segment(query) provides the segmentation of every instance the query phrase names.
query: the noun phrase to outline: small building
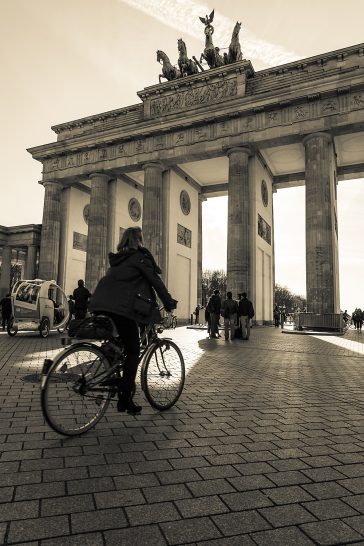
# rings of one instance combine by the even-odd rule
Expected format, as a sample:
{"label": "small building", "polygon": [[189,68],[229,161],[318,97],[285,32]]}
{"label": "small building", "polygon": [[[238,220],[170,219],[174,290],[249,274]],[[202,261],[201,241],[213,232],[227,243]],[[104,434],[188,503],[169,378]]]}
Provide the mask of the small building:
{"label": "small building", "polygon": [[39,262],[39,253],[41,241],[41,234],[42,226],[38,224],[23,225],[10,227],[0,226],[0,262],[1,266],[0,275],[0,299],[8,292],[15,281],[22,278],[31,279],[37,278]]}

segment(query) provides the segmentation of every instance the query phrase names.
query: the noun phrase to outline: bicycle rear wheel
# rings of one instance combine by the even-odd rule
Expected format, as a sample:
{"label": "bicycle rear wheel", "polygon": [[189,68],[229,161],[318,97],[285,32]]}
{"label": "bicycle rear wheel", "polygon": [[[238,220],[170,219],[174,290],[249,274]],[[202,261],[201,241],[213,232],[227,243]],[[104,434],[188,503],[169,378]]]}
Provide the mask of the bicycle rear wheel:
{"label": "bicycle rear wheel", "polygon": [[183,356],[179,348],[174,342],[167,339],[160,339],[152,345],[151,349],[147,354],[141,372],[141,380],[142,388],[148,401],[152,407],[161,410],[166,410],[173,406],[179,398],[183,389],[185,378],[185,368]]}
{"label": "bicycle rear wheel", "polygon": [[106,375],[110,367],[109,361],[98,347],[91,344],[81,344],[64,350],[56,357],[47,374],[42,380],[41,397],[42,410],[46,421],[56,432],[69,436],[80,435],[91,429],[104,415],[109,404],[112,392],[107,386],[103,386],[99,384]]}

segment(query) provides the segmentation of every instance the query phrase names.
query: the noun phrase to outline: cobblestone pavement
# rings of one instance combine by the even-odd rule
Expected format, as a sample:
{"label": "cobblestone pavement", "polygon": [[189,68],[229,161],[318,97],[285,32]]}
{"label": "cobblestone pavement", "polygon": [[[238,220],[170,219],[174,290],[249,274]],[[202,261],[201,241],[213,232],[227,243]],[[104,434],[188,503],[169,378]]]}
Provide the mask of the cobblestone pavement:
{"label": "cobblestone pavement", "polygon": [[180,328],[171,334],[183,350],[188,370],[184,393],[175,408],[159,414],[144,401],[143,414],[136,417],[118,414],[113,403],[104,418],[95,429],[80,437],[64,438],[51,431],[45,424],[40,410],[39,382],[23,380],[25,376],[39,372],[44,357],[52,357],[60,348],[60,339],[55,334],[44,340],[33,334],[20,334],[12,339],[0,332],[0,437],[2,450],[0,460],[0,543],[37,546],[195,545],[238,546],[259,545],[364,544],[364,345],[364,335],[351,330],[343,337],[287,335],[272,327],[253,328],[249,342],[206,339],[206,332]]}

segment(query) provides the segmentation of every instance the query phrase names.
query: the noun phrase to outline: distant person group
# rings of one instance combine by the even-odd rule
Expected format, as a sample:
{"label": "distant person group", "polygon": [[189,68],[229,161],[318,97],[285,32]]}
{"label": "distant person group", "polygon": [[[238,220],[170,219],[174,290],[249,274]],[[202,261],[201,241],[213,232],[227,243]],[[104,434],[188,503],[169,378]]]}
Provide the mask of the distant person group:
{"label": "distant person group", "polygon": [[254,316],[255,312],[252,302],[247,297],[247,292],[240,293],[237,300],[233,299],[231,290],[227,292],[225,301],[221,301],[220,293],[217,288],[210,297],[205,309],[205,319],[207,323],[208,337],[213,340],[222,336],[219,333],[220,317],[224,318],[224,333],[226,341],[237,339],[249,340],[250,332],[251,320]]}
{"label": "distant person group", "polygon": [[277,307],[279,306],[277,305],[276,304],[273,311],[274,325],[276,328],[281,327],[282,329],[284,328],[284,324],[286,321],[286,314],[285,309],[281,309]]}
{"label": "distant person group", "polygon": [[[361,310],[361,308],[356,308],[352,314],[351,319],[355,329],[359,332],[363,331],[362,330],[363,323],[364,319],[364,311]],[[346,310],[343,316],[344,318],[345,316]]]}

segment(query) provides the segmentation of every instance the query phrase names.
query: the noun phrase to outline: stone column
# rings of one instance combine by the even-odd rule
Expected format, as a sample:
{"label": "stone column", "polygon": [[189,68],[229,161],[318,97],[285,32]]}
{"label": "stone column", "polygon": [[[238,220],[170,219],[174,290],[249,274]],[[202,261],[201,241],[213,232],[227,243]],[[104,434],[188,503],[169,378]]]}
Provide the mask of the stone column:
{"label": "stone column", "polygon": [[1,276],[0,279],[0,299],[10,291],[11,266],[12,247],[8,246],[4,246],[2,252]]}
{"label": "stone column", "polygon": [[[116,212],[117,190],[117,181],[118,180],[114,179],[109,181],[108,188],[108,210],[107,243],[107,252],[116,252],[116,248],[118,243],[119,243],[119,239],[117,241],[115,240],[116,228],[115,224],[116,220]],[[117,236],[119,237],[119,232]]]}
{"label": "stone column", "polygon": [[202,203],[207,200],[202,194],[198,194],[198,239],[197,262],[197,302],[202,304],[202,254],[203,250],[202,231]]}
{"label": "stone column", "polygon": [[[238,293],[249,292],[250,252],[250,200],[248,160],[251,153],[248,148],[231,148],[227,153],[229,161],[228,204],[227,256],[227,290],[232,292],[235,299]],[[252,299],[253,294],[248,294],[248,298]]]}
{"label": "stone column", "polygon": [[142,225],[145,245],[152,253],[158,265],[162,265],[163,255],[163,203],[162,180],[162,174],[164,169],[161,163],[148,163],[143,166],[144,172],[143,220]]}
{"label": "stone column", "polygon": [[92,293],[101,277],[104,276],[106,270],[107,248],[107,236],[108,232],[107,225],[108,201],[108,188],[109,176],[103,173],[94,173],[90,175],[91,185],[90,208],[89,214],[87,246],[86,269],[86,284],[91,293]]}
{"label": "stone column", "polygon": [[42,225],[39,270],[39,278],[46,280],[57,280],[59,255],[61,212],[60,206],[62,186],[58,181],[47,181],[42,183],[45,189],[44,203]]}
{"label": "stone column", "polygon": [[27,255],[25,273],[25,278],[28,279],[35,279],[36,271],[37,246],[35,245],[29,245],[27,251]]}
{"label": "stone column", "polygon": [[321,313],[332,313],[339,312],[339,300],[336,278],[339,273],[337,263],[337,234],[335,224],[336,205],[334,171],[335,167],[331,135],[319,132],[306,136],[303,141],[305,148],[306,216],[306,272],[307,306],[308,312]]}

